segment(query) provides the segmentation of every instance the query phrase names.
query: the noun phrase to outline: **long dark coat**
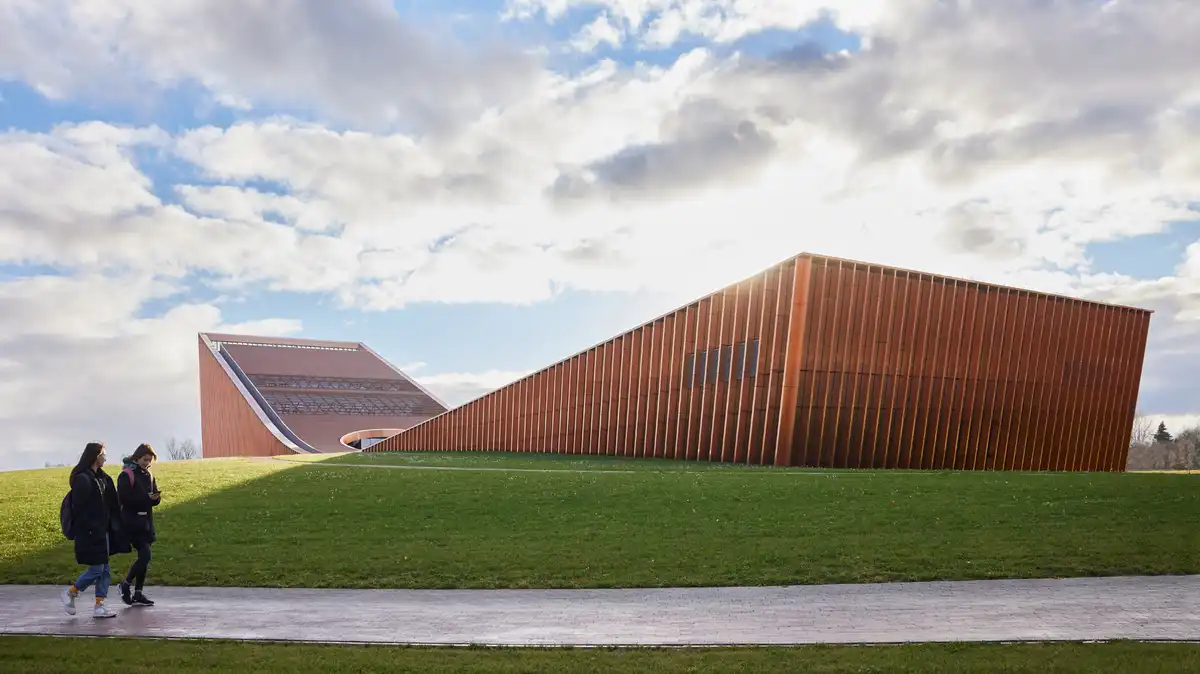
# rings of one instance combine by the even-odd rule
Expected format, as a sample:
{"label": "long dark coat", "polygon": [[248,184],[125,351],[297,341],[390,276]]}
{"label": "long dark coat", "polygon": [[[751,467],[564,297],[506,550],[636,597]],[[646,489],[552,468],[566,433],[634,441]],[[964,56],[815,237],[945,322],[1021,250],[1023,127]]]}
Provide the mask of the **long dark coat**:
{"label": "long dark coat", "polygon": [[127,553],[132,551],[122,525],[117,490],[111,478],[101,469],[94,471],[86,469],[75,474],[71,481],[72,505],[72,519],[75,555],[77,563],[91,566],[109,563],[109,555]]}
{"label": "long dark coat", "polygon": [[122,519],[129,542],[133,547],[156,542],[156,533],[153,514],[153,508],[159,504],[160,497],[151,498],[150,494],[157,493],[156,481],[150,472],[133,462],[127,462],[117,480]]}

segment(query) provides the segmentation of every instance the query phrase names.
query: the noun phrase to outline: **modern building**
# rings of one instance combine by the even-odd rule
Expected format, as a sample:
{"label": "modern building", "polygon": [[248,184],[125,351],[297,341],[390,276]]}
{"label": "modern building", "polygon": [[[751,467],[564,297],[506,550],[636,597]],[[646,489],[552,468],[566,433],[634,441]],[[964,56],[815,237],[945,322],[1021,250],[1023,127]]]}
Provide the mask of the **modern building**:
{"label": "modern building", "polygon": [[201,333],[198,341],[203,456],[270,456],[294,453],[317,453],[349,451],[365,447],[446,411],[448,406],[362,343],[273,338],[207,333]]}
{"label": "modern building", "polygon": [[483,450],[629,456],[792,466],[930,469],[1124,471],[1151,314],[1144,310],[804,253],[378,443],[366,451]]}

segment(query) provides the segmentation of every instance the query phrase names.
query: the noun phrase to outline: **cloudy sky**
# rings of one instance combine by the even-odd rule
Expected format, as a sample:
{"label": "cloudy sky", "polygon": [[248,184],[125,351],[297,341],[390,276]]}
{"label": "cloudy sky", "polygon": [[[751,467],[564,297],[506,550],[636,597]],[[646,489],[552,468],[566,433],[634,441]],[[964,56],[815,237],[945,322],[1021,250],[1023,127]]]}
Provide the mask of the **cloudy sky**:
{"label": "cloudy sky", "polygon": [[0,0],[0,469],[70,460],[92,438],[120,447],[199,435],[196,336],[206,330],[364,341],[456,404],[803,249],[1156,309],[1140,402],[1142,410],[1181,425],[1200,407],[1200,4],[1192,0],[345,0]]}

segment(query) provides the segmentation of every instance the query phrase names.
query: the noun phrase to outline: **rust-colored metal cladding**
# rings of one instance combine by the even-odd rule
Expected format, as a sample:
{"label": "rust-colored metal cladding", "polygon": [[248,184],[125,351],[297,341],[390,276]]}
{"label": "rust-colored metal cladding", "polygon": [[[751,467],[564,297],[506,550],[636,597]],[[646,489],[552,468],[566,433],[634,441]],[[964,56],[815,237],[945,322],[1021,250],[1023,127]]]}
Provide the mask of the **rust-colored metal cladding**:
{"label": "rust-colored metal cladding", "polygon": [[454,449],[499,449],[821,467],[996,470],[1123,471],[1151,316],[1149,311],[824,256],[801,254],[505,387],[372,446],[368,451],[429,450],[449,442]]}
{"label": "rust-colored metal cladding", "polygon": [[286,439],[273,434],[269,428],[268,422],[246,397],[237,380],[230,377],[215,354],[200,340],[199,345],[199,374],[201,394],[200,398],[202,427],[202,450],[205,457],[254,456],[273,456],[291,453],[296,450],[286,445]]}
{"label": "rust-colored metal cladding", "polygon": [[[447,412],[444,404],[362,343],[307,340],[204,333],[199,335],[201,421],[203,456],[270,456],[284,454],[352,451]],[[445,419],[456,420],[461,414],[449,413]],[[448,435],[437,432],[439,441]]]}

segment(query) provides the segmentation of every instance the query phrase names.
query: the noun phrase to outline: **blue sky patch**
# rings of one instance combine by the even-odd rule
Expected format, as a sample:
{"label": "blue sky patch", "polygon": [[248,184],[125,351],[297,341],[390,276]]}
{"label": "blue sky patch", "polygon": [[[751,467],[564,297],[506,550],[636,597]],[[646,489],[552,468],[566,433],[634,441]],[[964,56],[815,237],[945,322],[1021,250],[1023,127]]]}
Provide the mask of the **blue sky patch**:
{"label": "blue sky patch", "polygon": [[1092,272],[1124,274],[1138,279],[1156,279],[1175,275],[1177,266],[1183,261],[1187,246],[1200,238],[1200,220],[1183,223],[1179,223],[1162,233],[1125,238],[1115,241],[1093,243],[1087,246],[1086,254],[1092,262]]}

